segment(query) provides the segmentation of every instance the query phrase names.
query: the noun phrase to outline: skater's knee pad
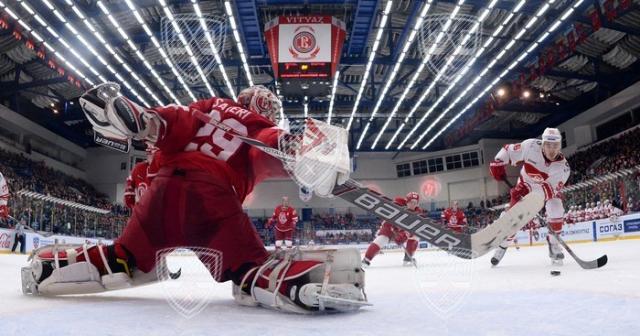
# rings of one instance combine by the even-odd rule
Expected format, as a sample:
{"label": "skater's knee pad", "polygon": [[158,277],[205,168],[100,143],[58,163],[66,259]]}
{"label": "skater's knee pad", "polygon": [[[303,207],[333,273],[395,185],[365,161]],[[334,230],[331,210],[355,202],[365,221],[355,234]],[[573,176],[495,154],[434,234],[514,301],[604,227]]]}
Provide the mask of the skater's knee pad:
{"label": "skater's knee pad", "polygon": [[389,237],[383,235],[379,235],[374,239],[373,243],[377,245],[381,248],[388,244],[390,240]]}

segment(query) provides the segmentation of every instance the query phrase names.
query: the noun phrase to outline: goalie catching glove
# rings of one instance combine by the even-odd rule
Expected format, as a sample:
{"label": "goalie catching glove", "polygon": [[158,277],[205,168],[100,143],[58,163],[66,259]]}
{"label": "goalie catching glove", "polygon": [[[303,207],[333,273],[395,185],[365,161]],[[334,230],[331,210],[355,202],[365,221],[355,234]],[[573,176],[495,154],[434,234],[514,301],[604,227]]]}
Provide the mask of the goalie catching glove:
{"label": "goalie catching glove", "polygon": [[143,140],[156,141],[161,126],[158,118],[154,118],[155,114],[154,112],[138,105],[127,98],[121,95],[119,84],[108,82],[94,87],[81,96],[79,100],[80,104],[95,132],[106,138],[111,140],[128,142],[132,139]]}

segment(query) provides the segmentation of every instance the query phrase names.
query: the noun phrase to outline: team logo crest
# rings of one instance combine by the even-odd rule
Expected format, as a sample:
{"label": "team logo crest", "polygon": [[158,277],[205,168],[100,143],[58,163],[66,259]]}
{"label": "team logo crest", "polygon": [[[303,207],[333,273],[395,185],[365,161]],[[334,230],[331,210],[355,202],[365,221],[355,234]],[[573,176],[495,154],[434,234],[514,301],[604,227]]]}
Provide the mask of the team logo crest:
{"label": "team logo crest", "polygon": [[[434,255],[430,255],[430,267],[416,268],[415,273],[416,284],[420,291],[421,296],[423,300],[436,315],[443,319],[445,319],[451,316],[462,307],[465,300],[472,290],[472,286],[473,274],[475,270],[475,258],[469,259],[464,259],[453,256],[444,251],[436,251]],[[467,254],[474,254],[474,251],[466,251]]]}
{"label": "team logo crest", "polygon": [[482,25],[478,18],[472,15],[457,15],[453,20],[449,14],[434,14],[426,16],[419,31],[418,40],[418,47],[424,57],[428,59],[426,66],[439,81],[447,82],[453,80],[460,72],[464,66],[468,64],[482,44]]}
{"label": "team logo crest", "polygon": [[317,44],[315,36],[315,30],[310,26],[299,26],[294,32],[295,34],[292,41],[292,45],[288,49],[291,55],[295,58],[302,61],[306,60],[310,60],[316,57],[320,51],[320,48]]}
{"label": "team logo crest", "polygon": [[221,280],[222,262],[222,252],[212,249],[197,247],[187,247],[176,250],[172,249],[164,249],[157,252],[156,257],[156,274],[163,287],[163,292],[170,306],[185,318],[189,319],[200,313],[208,306],[215,291],[215,281]]}
{"label": "team logo crest", "polygon": [[38,237],[34,237],[33,240],[33,245],[34,249],[37,249],[39,247],[40,243],[40,239]]}

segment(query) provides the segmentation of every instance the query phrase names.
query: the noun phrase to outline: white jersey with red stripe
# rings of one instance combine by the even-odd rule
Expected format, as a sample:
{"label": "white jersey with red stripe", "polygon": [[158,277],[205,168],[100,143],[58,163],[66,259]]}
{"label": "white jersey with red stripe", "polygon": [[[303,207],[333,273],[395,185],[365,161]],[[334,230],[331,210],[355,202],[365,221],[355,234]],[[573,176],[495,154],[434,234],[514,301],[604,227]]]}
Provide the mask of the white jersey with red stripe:
{"label": "white jersey with red stripe", "polygon": [[0,174],[0,206],[3,205],[7,205],[9,197],[9,191],[7,183],[1,172]]}
{"label": "white jersey with red stripe", "polygon": [[558,197],[560,192],[563,188],[570,174],[570,168],[567,161],[561,153],[555,161],[550,161],[545,158],[542,152],[542,141],[537,139],[529,139],[519,143],[505,145],[496,156],[497,159],[515,166],[521,164],[523,165],[520,173],[519,182],[524,184],[530,191],[543,193],[546,200]]}
{"label": "white jersey with red stripe", "polygon": [[585,211],[585,221],[589,221],[594,219],[594,215],[593,208],[586,208]]}

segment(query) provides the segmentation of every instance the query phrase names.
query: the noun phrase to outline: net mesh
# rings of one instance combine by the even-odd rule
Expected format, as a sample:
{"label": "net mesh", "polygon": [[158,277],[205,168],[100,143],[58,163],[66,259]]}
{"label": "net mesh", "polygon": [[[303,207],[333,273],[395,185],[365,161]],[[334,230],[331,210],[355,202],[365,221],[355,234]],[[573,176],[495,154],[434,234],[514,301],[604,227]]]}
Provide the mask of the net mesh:
{"label": "net mesh", "polygon": [[202,77],[208,76],[221,61],[220,54],[225,47],[227,31],[227,19],[223,16],[205,16],[199,17],[195,14],[175,14],[171,17],[162,17],[161,22],[161,43],[166,53],[184,80],[190,84],[194,84],[202,81]]}

